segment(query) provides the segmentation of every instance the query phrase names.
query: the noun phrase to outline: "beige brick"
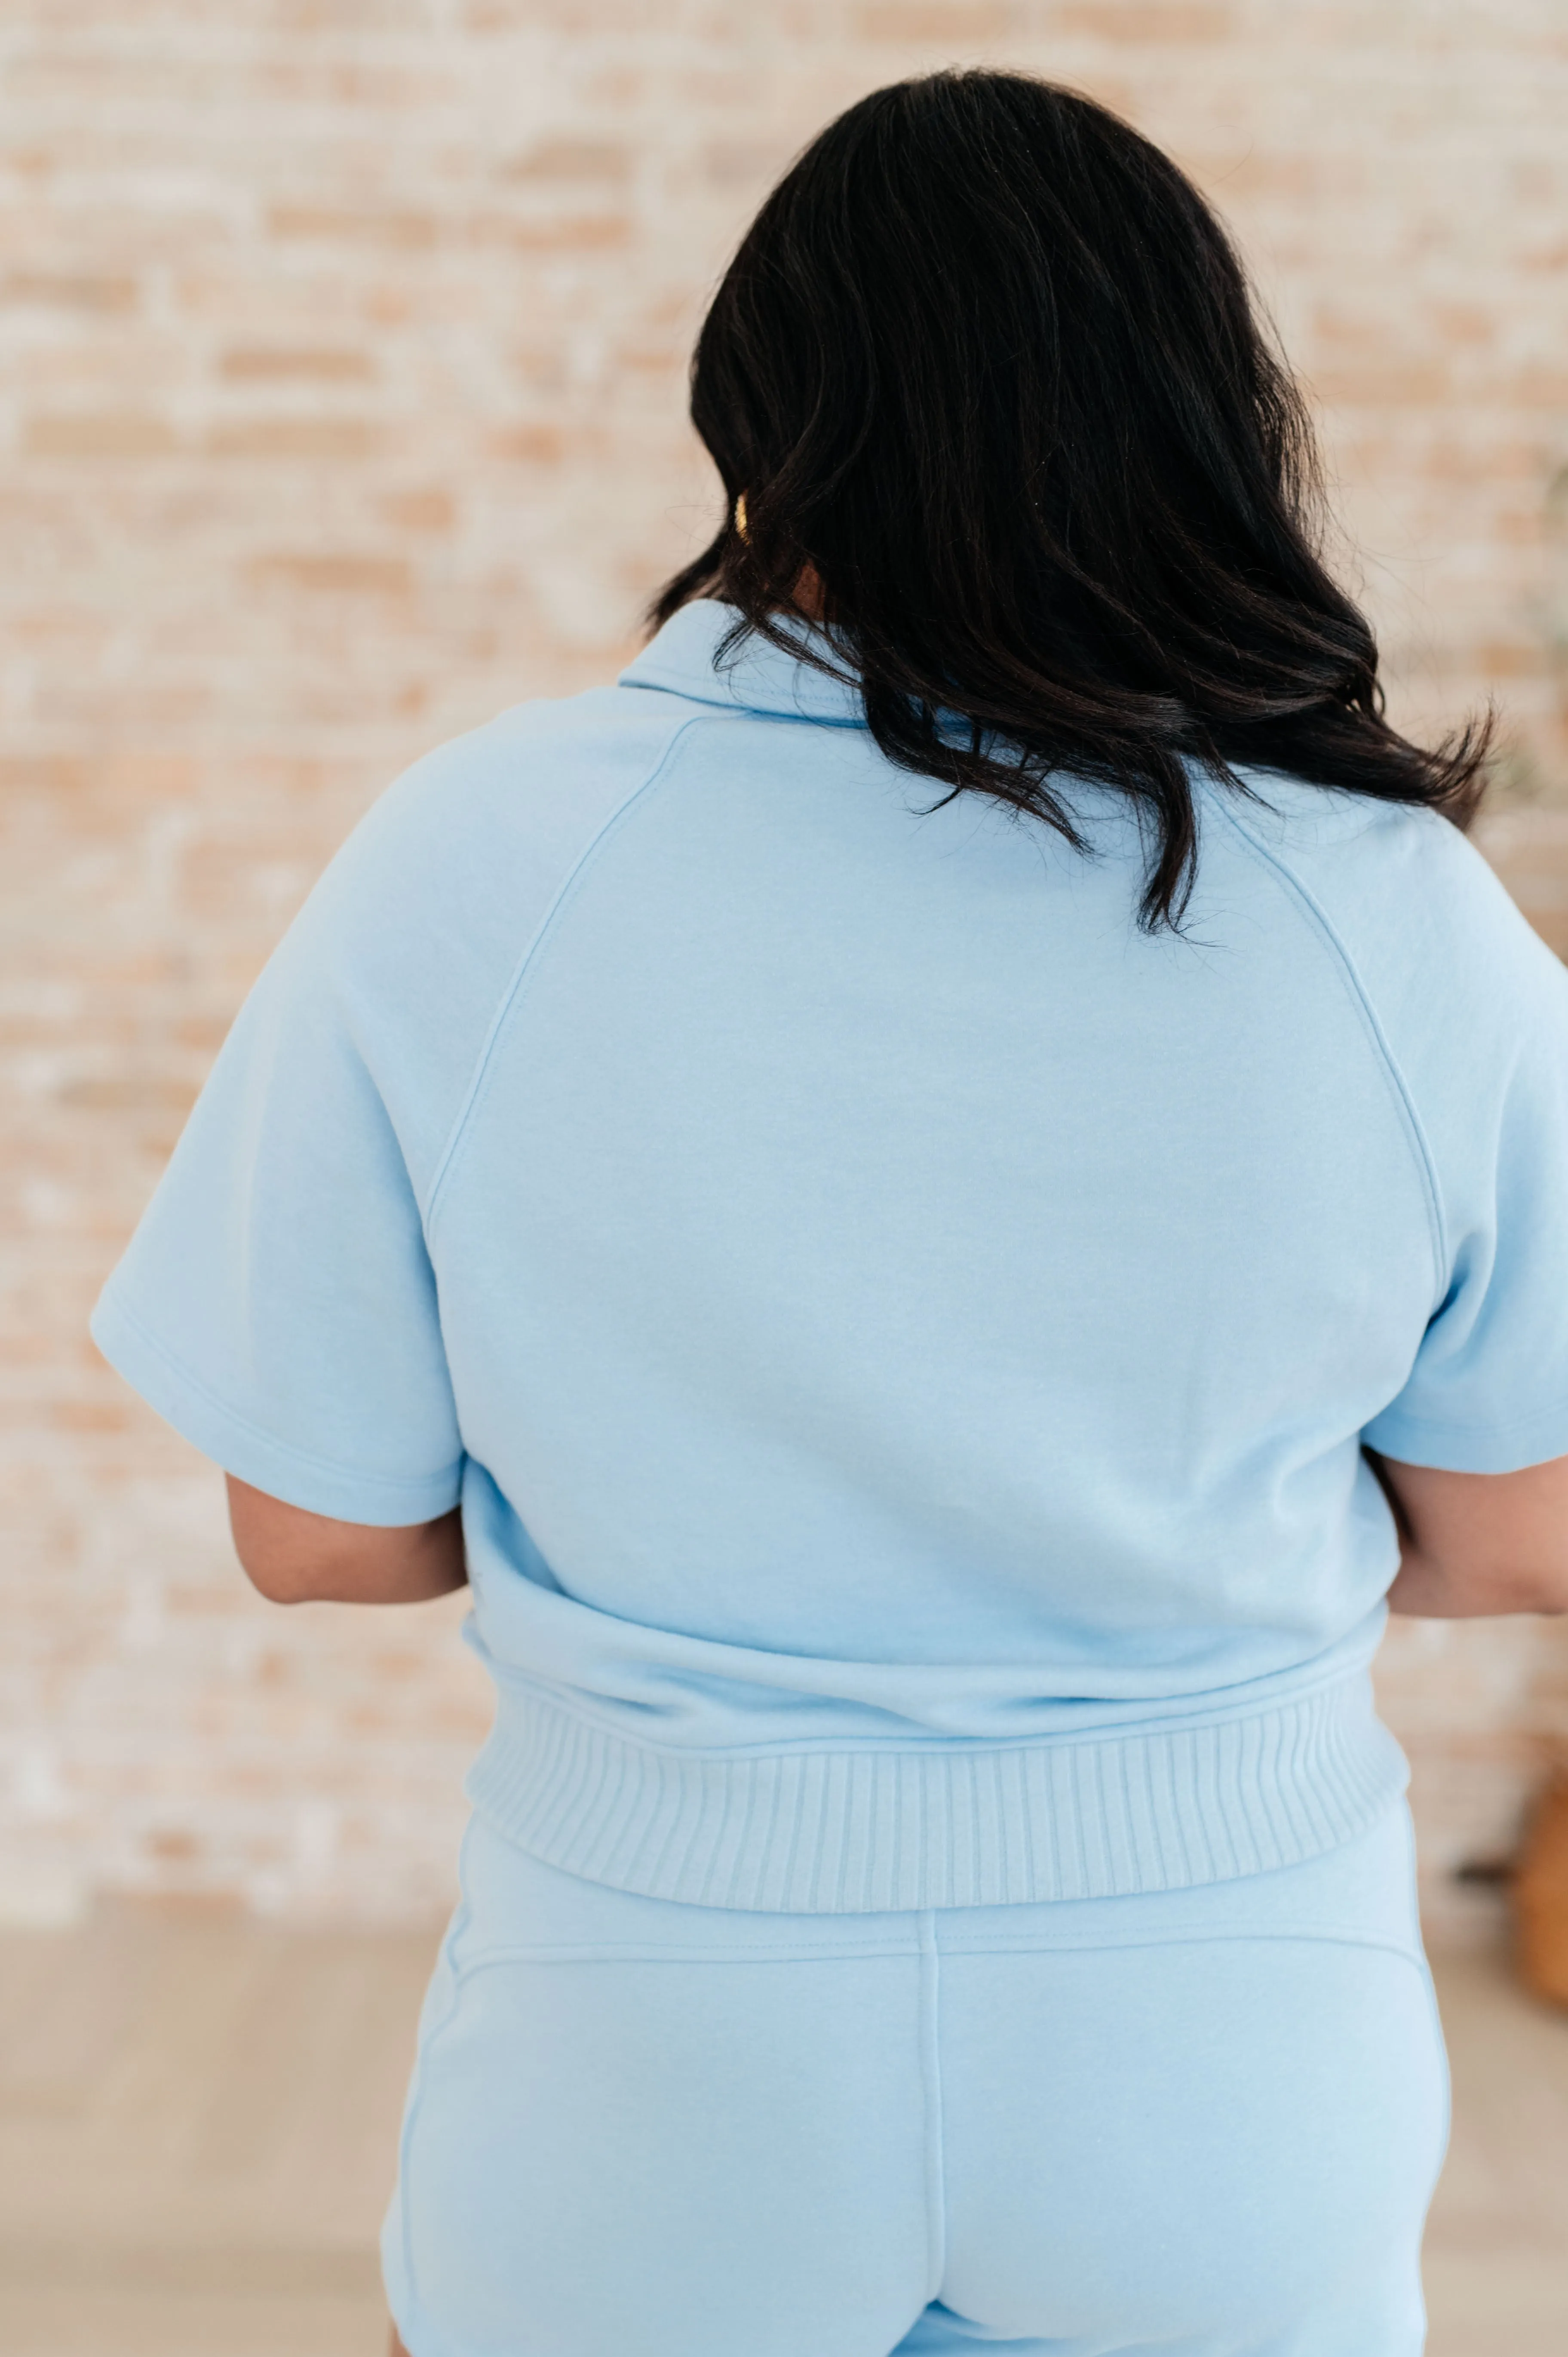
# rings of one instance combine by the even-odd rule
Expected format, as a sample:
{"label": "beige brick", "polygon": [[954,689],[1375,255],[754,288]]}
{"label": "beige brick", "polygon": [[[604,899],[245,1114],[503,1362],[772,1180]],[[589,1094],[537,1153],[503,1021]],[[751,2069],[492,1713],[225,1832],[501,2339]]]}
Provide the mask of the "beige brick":
{"label": "beige brick", "polygon": [[492,434],[488,440],[490,452],[499,458],[550,467],[561,459],[567,447],[568,436],[561,427],[543,424],[530,424],[509,427]]}
{"label": "beige brick", "polygon": [[156,415],[133,413],[87,413],[33,417],[25,424],[22,439],[25,451],[30,456],[55,458],[86,458],[136,459],[167,455],[179,447],[178,436],[167,421]]}
{"label": "beige brick", "polygon": [[389,597],[405,596],[411,582],[411,564],[403,557],[352,553],[274,554],[256,560],[250,570],[256,580],[317,594]]}
{"label": "beige brick", "polygon": [[51,797],[75,792],[85,785],[89,773],[87,755],[64,755],[40,749],[31,753],[8,755],[0,753],[0,795],[7,799],[34,792]]}
{"label": "beige brick", "polygon": [[1061,30],[1087,35],[1097,41],[1144,46],[1169,43],[1211,43],[1220,41],[1231,27],[1234,12],[1228,6],[1207,4],[1207,0],[1064,0],[1051,11],[1051,23]]}
{"label": "beige brick", "polygon": [[349,242],[420,250],[435,244],[441,231],[437,216],[388,209],[281,204],[271,209],[267,221],[271,235],[281,240]]}
{"label": "beige brick", "polygon": [[1536,361],[1519,371],[1510,389],[1513,400],[1522,406],[1543,408],[1559,414],[1568,409],[1568,366]]}
{"label": "beige brick", "polygon": [[367,351],[343,348],[292,349],[239,347],[222,353],[219,371],[225,379],[249,382],[272,382],[318,383],[367,380],[376,373],[371,355]]}
{"label": "beige brick", "polygon": [[230,421],[215,426],[208,438],[208,447],[217,457],[267,459],[358,460],[370,457],[385,438],[383,430],[373,421],[346,417],[318,415],[313,416],[274,416]]}
{"label": "beige brick", "polygon": [[629,178],[633,166],[632,153],[625,144],[585,139],[550,138],[531,146],[507,167],[505,177],[523,183],[622,183]]}
{"label": "beige brick", "polygon": [[429,486],[389,492],[381,499],[381,512],[394,528],[416,533],[446,533],[454,527],[457,508],[453,493],[443,486]]}
{"label": "beige brick", "polygon": [[854,26],[863,39],[876,43],[906,45],[954,44],[968,47],[1005,38],[1015,30],[1020,12],[1004,0],[881,0],[881,4],[856,9]]}
{"label": "beige brick", "polygon": [[1408,411],[1439,404],[1449,389],[1449,371],[1441,359],[1400,361],[1369,355],[1359,362],[1314,367],[1309,379],[1315,393],[1326,403],[1351,406],[1371,406]]}
{"label": "beige brick", "polygon": [[1489,344],[1496,340],[1498,326],[1498,314],[1491,308],[1476,304],[1441,303],[1433,307],[1433,325],[1440,339],[1450,347]]}
{"label": "beige brick", "polygon": [[0,304],[97,314],[128,312],[135,307],[139,291],[134,277],[102,274],[15,271],[0,275]]}
{"label": "beige brick", "polygon": [[1482,640],[1477,649],[1477,658],[1488,677],[1497,680],[1533,676],[1546,668],[1546,652],[1538,643],[1520,639],[1499,638]]}
{"label": "beige brick", "polygon": [[632,222],[625,212],[596,211],[550,217],[526,218],[490,213],[476,216],[469,228],[477,242],[511,246],[527,253],[583,252],[624,246],[631,241]]}

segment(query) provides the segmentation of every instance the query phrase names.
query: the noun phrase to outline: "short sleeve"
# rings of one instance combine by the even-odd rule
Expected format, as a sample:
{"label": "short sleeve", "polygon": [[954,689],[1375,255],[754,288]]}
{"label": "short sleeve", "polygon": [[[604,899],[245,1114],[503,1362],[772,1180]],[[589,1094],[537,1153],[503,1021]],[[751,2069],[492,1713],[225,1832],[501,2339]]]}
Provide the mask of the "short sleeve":
{"label": "short sleeve", "polygon": [[1364,1431],[1369,1445],[1395,1459],[1456,1471],[1507,1472],[1568,1454],[1568,973],[1510,909],[1490,912],[1492,954],[1472,979],[1471,1004],[1453,1006],[1445,1037],[1434,1041],[1424,1089],[1431,1127],[1438,1139],[1436,1182],[1446,1219],[1447,1284],[1401,1393]]}
{"label": "short sleeve", "polygon": [[283,1501],[336,1518],[391,1527],[435,1518],[457,1501],[463,1452],[418,1205],[396,1131],[369,1060],[353,985],[334,949],[331,891],[319,887],[242,1006],[146,1213],[98,1302],[91,1330],[104,1356],[169,1423],[227,1471]]}

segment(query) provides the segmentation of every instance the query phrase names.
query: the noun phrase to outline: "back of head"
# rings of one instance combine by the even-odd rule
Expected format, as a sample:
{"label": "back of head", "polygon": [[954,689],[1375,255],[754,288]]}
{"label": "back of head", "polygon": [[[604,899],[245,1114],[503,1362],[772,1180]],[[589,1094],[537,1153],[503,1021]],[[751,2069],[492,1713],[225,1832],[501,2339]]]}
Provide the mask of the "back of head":
{"label": "back of head", "polygon": [[1122,788],[1147,820],[1146,923],[1178,919],[1191,879],[1197,836],[1188,763],[1274,767],[1326,786],[1436,807],[1464,824],[1479,797],[1485,729],[1429,753],[1402,739],[1384,721],[1372,632],[1316,554],[1315,451],[1302,399],[1261,329],[1232,245],[1202,196],[1162,152],[1092,100],[1019,74],[946,72],[874,91],[832,123],[800,157],[764,204],[716,292],[693,357],[692,414],[729,495],[725,526],[656,601],[657,620],[698,594],[732,602],[750,630],[800,651],[801,619],[822,619],[830,632],[805,640],[809,660],[841,662],[858,682],[871,730],[889,758],[949,787],[994,794],[1075,837],[1069,802],[1050,782],[1070,773]]}

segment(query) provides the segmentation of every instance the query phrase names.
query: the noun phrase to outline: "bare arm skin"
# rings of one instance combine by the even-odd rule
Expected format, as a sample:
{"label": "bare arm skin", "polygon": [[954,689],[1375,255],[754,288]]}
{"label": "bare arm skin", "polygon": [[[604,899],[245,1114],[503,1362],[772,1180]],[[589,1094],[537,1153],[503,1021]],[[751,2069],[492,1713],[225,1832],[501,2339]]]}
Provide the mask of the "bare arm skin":
{"label": "bare arm skin", "polygon": [[1402,1566],[1389,1594],[1392,1611],[1425,1618],[1462,1618],[1520,1614],[1555,1614],[1568,1611],[1568,1457],[1506,1474],[1467,1474],[1407,1465],[1365,1452],[1390,1501],[1402,1539]]}
{"label": "bare arm skin", "polygon": [[[1393,1509],[1402,1541],[1402,1565],[1389,1595],[1391,1610],[1414,1617],[1457,1618],[1568,1612],[1568,1457],[1505,1475],[1475,1475],[1411,1466],[1366,1452]],[[236,1551],[248,1576],[263,1597],[285,1604],[315,1599],[363,1603],[403,1603],[427,1600],[465,1586],[467,1576],[458,1510],[421,1524],[386,1528],[339,1521],[289,1505],[228,1475],[230,1515]]]}
{"label": "bare arm skin", "polygon": [[272,1601],[289,1604],[310,1600],[394,1604],[427,1600],[464,1587],[467,1580],[460,1517],[457,1508],[435,1520],[411,1526],[378,1527],[332,1519],[291,1505],[226,1475],[231,1533],[240,1562],[258,1591]]}

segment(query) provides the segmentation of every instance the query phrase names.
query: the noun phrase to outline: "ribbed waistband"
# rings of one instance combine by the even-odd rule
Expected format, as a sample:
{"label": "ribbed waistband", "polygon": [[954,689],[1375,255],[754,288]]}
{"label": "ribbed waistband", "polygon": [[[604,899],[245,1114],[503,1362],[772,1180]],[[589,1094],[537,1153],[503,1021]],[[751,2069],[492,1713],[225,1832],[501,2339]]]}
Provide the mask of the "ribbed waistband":
{"label": "ribbed waistband", "polygon": [[710,1906],[789,1912],[847,1913],[1083,1899],[1194,1887],[1298,1863],[1356,1837],[1407,1785],[1407,1761],[1373,1708],[1369,1677],[1364,1673],[1254,1715],[1041,1739],[1026,1745],[931,1743],[900,1749],[865,1747],[727,1755],[683,1753],[644,1744],[587,1719],[522,1684],[502,1684],[495,1727],[467,1781],[474,1808],[522,1849],[574,1874],[632,1892]]}

